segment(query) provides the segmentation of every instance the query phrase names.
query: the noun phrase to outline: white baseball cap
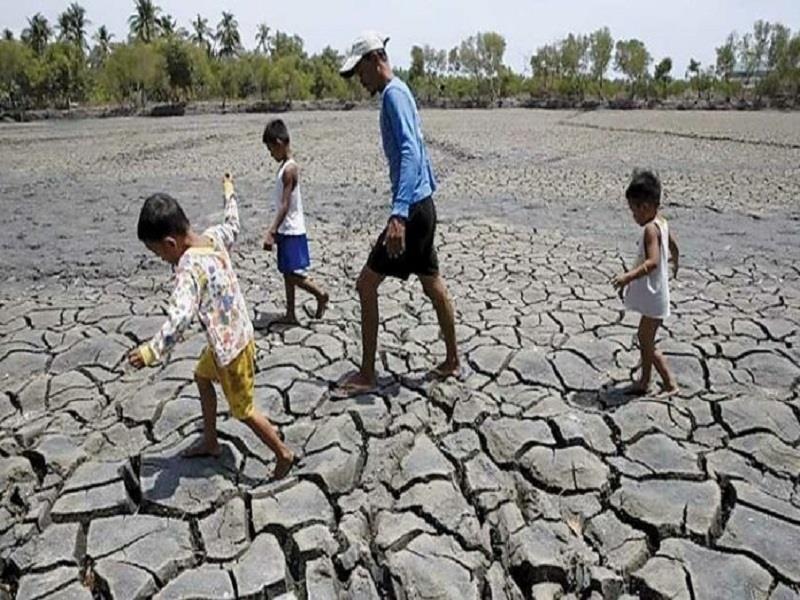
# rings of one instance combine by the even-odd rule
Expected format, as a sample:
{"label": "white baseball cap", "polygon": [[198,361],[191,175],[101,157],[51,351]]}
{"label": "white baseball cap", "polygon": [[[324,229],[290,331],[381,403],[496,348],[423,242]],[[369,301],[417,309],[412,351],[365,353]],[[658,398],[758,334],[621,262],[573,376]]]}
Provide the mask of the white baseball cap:
{"label": "white baseball cap", "polygon": [[364,56],[373,51],[384,49],[389,37],[374,31],[366,31],[357,37],[353,43],[349,53],[339,71],[343,77],[348,78],[354,74],[356,66]]}

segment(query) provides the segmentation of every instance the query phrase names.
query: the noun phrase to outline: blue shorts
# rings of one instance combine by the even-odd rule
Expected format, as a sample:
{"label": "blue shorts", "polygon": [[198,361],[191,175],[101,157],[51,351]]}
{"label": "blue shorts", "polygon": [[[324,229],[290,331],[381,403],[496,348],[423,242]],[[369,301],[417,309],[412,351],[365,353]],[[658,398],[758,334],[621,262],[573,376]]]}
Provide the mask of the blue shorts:
{"label": "blue shorts", "polygon": [[310,265],[310,261],[307,237],[305,234],[295,235],[287,235],[278,233],[277,238],[277,248],[278,270],[285,275],[291,275],[293,274],[303,276]]}

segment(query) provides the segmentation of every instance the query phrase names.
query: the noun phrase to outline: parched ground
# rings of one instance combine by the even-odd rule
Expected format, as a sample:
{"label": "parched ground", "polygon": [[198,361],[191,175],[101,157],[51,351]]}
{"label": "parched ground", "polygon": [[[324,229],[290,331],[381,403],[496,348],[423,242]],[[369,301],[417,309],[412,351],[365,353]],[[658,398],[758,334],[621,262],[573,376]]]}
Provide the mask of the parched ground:
{"label": "parched ground", "polygon": [[[456,306],[459,344],[467,368],[463,380],[430,384],[423,376],[444,355],[434,314],[416,282],[389,282],[381,288],[380,393],[344,400],[331,400],[327,387],[360,358],[359,313],[353,282],[388,211],[388,187],[374,112],[284,114],[295,139],[310,230],[314,278],[331,290],[331,308],[319,322],[308,317],[313,305],[302,296],[302,327],[283,329],[267,325],[284,305],[274,257],[260,250],[259,237],[270,213],[273,166],[260,142],[263,115],[41,123],[0,128],[0,214],[4,280],[0,301],[0,598],[419,598],[485,599],[556,598],[800,599],[800,115],[787,113],[551,112],[504,110],[424,112],[425,131],[439,180],[439,257]],[[236,176],[243,230],[234,259],[257,326],[257,403],[302,458],[289,480],[270,484],[271,453],[219,404],[218,425],[224,449],[221,459],[182,460],[179,453],[199,435],[200,409],[191,373],[205,339],[195,329],[162,369],[134,373],[124,364],[125,351],[151,336],[162,320],[170,287],[168,268],[149,255],[134,237],[142,197],[163,189],[176,195],[199,228],[222,218],[220,175],[227,169]],[[637,366],[636,315],[625,314],[608,280],[633,259],[637,233],[621,193],[634,166],[653,166],[665,180],[665,210],[684,250],[681,271],[672,284],[673,312],[658,341],[683,387],[679,398],[629,400],[617,392]]]}

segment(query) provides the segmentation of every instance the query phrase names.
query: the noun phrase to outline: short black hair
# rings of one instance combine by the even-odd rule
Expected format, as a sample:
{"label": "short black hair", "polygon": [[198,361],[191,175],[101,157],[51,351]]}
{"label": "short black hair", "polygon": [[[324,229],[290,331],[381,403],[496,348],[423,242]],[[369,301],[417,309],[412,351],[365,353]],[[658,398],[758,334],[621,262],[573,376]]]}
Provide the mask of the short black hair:
{"label": "short black hair", "polygon": [[657,175],[649,170],[640,170],[636,169],[634,172],[625,194],[628,201],[638,205],[640,204],[651,203],[659,207],[661,198],[661,183]]}
{"label": "short black hair", "polygon": [[277,142],[281,142],[284,144],[290,144],[290,138],[288,129],[282,119],[273,119],[267,123],[263,133],[262,140],[264,144],[273,144]]}
{"label": "short black hair", "polygon": [[158,242],[169,236],[182,235],[187,233],[190,228],[190,223],[178,202],[171,195],[164,193],[157,193],[148,197],[145,201],[140,212],[137,229],[138,238],[143,242]]}

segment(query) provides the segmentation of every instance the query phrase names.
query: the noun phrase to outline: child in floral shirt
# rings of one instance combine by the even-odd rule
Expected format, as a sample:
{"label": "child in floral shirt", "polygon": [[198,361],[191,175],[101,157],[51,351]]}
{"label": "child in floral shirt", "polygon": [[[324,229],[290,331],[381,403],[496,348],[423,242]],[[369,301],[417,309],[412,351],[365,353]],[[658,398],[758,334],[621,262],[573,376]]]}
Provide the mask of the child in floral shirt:
{"label": "child in floral shirt", "polygon": [[136,368],[154,365],[167,355],[196,315],[207,336],[208,344],[201,356],[195,371],[202,407],[204,435],[202,440],[186,452],[186,456],[218,456],[220,452],[216,428],[216,410],[217,400],[213,382],[218,381],[230,406],[231,414],[249,426],[276,455],[274,477],[278,479],[286,476],[294,461],[294,454],[281,440],[272,424],[254,407],[254,362],[255,350],[253,328],[237,278],[232,266],[229,251],[239,232],[238,208],[232,178],[226,173],[223,183],[225,206],[224,224],[209,228],[200,234],[194,231],[177,201],[167,194],[156,194],[147,198],[140,214],[137,233],[148,249],[170,264],[175,265],[175,288],[170,301],[167,320],[153,338],[130,353],[129,362]]}

